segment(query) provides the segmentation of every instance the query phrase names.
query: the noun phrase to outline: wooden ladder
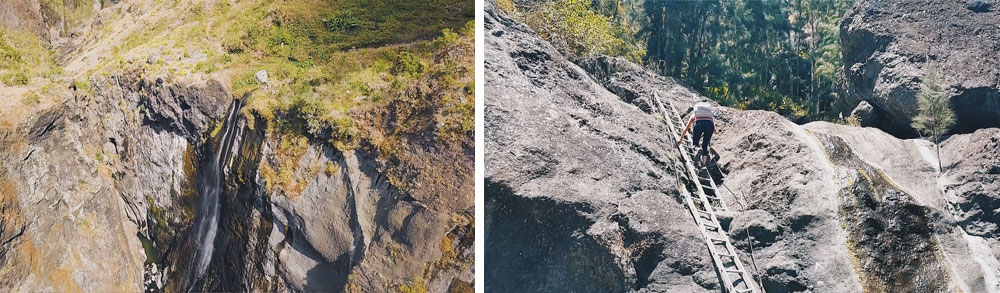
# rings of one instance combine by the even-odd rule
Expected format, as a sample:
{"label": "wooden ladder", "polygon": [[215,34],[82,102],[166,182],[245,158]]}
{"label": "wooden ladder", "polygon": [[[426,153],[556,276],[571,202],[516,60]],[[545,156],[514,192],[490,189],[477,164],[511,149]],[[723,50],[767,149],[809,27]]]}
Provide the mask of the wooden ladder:
{"label": "wooden ladder", "polygon": [[[681,183],[678,187],[707,245],[722,286],[723,292],[732,293],[757,292],[757,288],[753,281],[753,277],[748,273],[730,241],[727,232],[723,230],[716,216],[715,210],[728,211],[709,170],[704,166],[697,169],[692,158],[697,155],[698,149],[693,146],[691,134],[687,133],[678,148],[689,176],[694,179],[694,187],[691,191]],[[654,99],[658,109],[662,114],[675,142],[681,140],[680,134],[685,125],[682,117],[672,103],[668,101],[669,111],[665,108],[658,95],[654,93]]]}

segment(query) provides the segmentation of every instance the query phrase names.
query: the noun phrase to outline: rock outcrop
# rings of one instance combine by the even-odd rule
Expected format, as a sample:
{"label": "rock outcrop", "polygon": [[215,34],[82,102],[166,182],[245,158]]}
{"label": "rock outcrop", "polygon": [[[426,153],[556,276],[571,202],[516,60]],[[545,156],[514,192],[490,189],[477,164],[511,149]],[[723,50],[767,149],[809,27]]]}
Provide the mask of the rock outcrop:
{"label": "rock outcrop", "polygon": [[881,119],[876,126],[899,137],[917,137],[916,133],[909,124],[918,111],[916,94],[920,91],[924,72],[930,65],[940,68],[943,78],[943,86],[951,91],[951,105],[957,115],[957,123],[952,129],[952,133],[970,133],[981,128],[1000,127],[1000,36],[1000,10],[991,7],[989,1],[948,1],[942,0],[920,1],[897,0],[889,1],[857,1],[841,22],[841,39],[843,46],[844,73],[847,78],[847,98],[854,103],[866,101],[872,105]]}
{"label": "rock outcrop", "polygon": [[[703,98],[670,78],[657,76],[616,58],[600,57],[569,62],[544,40],[488,3],[486,18],[486,153],[486,289],[500,291],[700,291],[717,291],[719,284],[705,244],[687,208],[681,204],[678,188],[688,181],[658,110],[650,106],[654,93],[684,111]],[[999,188],[997,184],[996,129],[982,129],[972,134],[954,135],[944,141],[941,152],[947,169],[939,173],[934,148],[927,140],[902,140],[880,130],[820,122],[797,125],[772,112],[737,110],[718,106],[720,132],[712,141],[721,158],[715,177],[730,211],[719,216],[745,263],[768,292],[954,291],[991,292],[1000,290],[996,272],[1000,267],[992,213]]]}
{"label": "rock outcrop", "polygon": [[[210,261],[203,275],[189,275],[198,245],[192,226],[201,212],[196,208],[205,195],[199,187],[212,177],[205,172],[220,172],[206,167],[209,159],[225,144],[215,130],[231,112],[232,96],[217,82],[182,81],[170,82],[145,77],[140,69],[92,79],[93,92],[77,89],[65,104],[27,118],[26,123],[0,131],[0,154],[4,159],[0,169],[0,262],[6,264],[0,274],[1,287],[13,291],[108,291],[179,290],[245,291],[258,290],[339,291],[385,291],[405,285],[440,292],[452,287],[471,288],[472,236],[471,199],[443,204],[417,201],[402,193],[385,178],[387,164],[369,149],[342,151],[323,143],[308,143],[292,175],[304,185],[301,193],[292,195],[265,188],[266,182],[257,172],[262,160],[273,160],[281,137],[264,131],[268,127],[259,121],[255,129],[241,122],[230,159],[221,162],[224,173],[219,201],[218,231]],[[472,185],[464,181],[454,185],[464,188]],[[448,194],[467,194],[458,189]]]}
{"label": "rock outcrop", "polygon": [[494,9],[487,9],[485,66],[487,85],[485,89],[486,195],[485,284],[487,291],[510,292],[538,292],[555,291],[606,292],[636,290],[660,291],[670,288],[681,291],[705,291],[719,288],[711,262],[699,254],[703,245],[677,190],[679,166],[664,124],[635,105],[623,101],[596,82],[583,70],[566,59],[528,28]]}
{"label": "rock outcrop", "polygon": [[[267,59],[255,52],[226,51],[229,37],[241,38],[258,25],[297,28],[276,15],[260,13],[251,20],[226,17],[249,10],[273,12],[312,6],[301,1],[240,3],[224,1],[32,1],[0,1],[0,31],[37,38],[50,68],[22,85],[0,87],[0,292],[274,291],[321,292],[471,292],[473,287],[474,179],[472,38],[468,33],[446,43],[448,50],[437,52],[431,40],[415,40],[402,31],[398,41],[363,45],[357,50],[324,45],[316,54],[354,57],[370,49],[395,51],[418,46],[425,71],[402,79],[385,69],[348,97],[329,97],[330,93],[356,90],[329,78],[310,78],[256,62]],[[308,96],[310,110],[302,113],[275,105]],[[309,80],[309,88],[324,88],[330,92],[290,93],[284,90],[293,83]],[[342,74],[365,71],[369,60],[359,60]],[[297,19],[310,26],[337,9],[314,13],[316,21]],[[238,90],[242,70],[247,70],[245,90]],[[471,3],[437,5],[471,10]],[[315,52],[298,52],[293,62],[299,62]],[[196,32],[204,37],[180,36],[176,31]],[[391,92],[379,82],[393,80]],[[316,76],[327,74],[316,63]],[[233,87],[245,96],[233,97]]]}

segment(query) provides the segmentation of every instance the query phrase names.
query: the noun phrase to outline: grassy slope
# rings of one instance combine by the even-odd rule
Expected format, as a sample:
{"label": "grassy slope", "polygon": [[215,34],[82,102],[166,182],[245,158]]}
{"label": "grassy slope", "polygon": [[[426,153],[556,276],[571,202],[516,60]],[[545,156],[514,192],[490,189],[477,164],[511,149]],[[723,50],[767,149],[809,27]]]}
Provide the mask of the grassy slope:
{"label": "grassy slope", "polygon": [[[147,76],[164,76],[168,79],[201,80],[211,78],[226,81],[236,98],[252,91],[244,112],[268,121],[270,136],[279,141],[276,159],[261,167],[271,188],[281,188],[286,194],[295,195],[302,188],[290,174],[308,141],[331,143],[341,149],[353,149],[363,144],[376,147],[385,158],[402,164],[410,141],[426,135],[433,143],[443,139],[452,143],[472,134],[472,34],[473,2],[465,0],[405,1],[397,0],[207,0],[151,0],[126,2],[95,12],[82,11],[79,4],[53,0],[45,3],[52,14],[65,11],[67,23],[94,27],[89,31],[77,32],[81,48],[67,51],[66,73],[59,77],[36,72],[28,75],[48,78],[53,82],[69,79],[86,91],[92,75],[110,75],[126,67],[143,66]],[[369,127],[374,117],[370,109],[390,106],[408,117],[394,124]],[[269,76],[268,86],[262,86],[254,80],[253,73],[265,69]],[[398,175],[397,183],[404,184],[411,175]],[[54,65],[46,71],[61,73],[62,67]],[[415,108],[421,110],[420,115],[411,115]],[[53,52],[47,58],[54,64]]]}

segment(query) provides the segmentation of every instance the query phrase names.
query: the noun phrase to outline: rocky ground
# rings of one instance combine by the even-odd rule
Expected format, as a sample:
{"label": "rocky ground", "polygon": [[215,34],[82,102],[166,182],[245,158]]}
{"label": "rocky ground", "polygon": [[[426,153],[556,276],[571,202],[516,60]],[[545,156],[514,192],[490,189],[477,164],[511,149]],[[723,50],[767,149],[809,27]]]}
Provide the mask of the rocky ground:
{"label": "rocky ground", "polygon": [[718,288],[710,262],[699,254],[702,243],[676,189],[678,164],[665,133],[666,127],[634,105],[624,102],[590,78],[586,72],[564,58],[527,28],[495,10],[489,8],[486,19],[486,90],[486,165],[487,173],[485,258],[487,290],[500,292],[568,290],[577,291],[621,291],[644,288]]}
{"label": "rocky ground", "polygon": [[[486,24],[486,188],[486,291],[548,291],[558,288],[580,292],[627,291],[716,291],[719,285],[703,241],[676,188],[685,181],[676,150],[659,115],[650,104],[654,93],[685,111],[702,97],[670,78],[653,75],[620,59],[603,57],[569,61],[536,34],[487,4]],[[937,156],[931,142],[917,139],[899,139],[876,128],[865,128],[820,122],[798,125],[767,111],[742,111],[721,107],[714,147],[721,157],[718,173],[725,173],[723,194],[731,212],[719,216],[747,266],[757,275],[768,292],[953,291],[1000,292],[993,205],[997,195],[997,128],[950,136],[941,144],[945,170],[937,171]]]}
{"label": "rocky ground", "polygon": [[913,137],[918,136],[909,125],[912,118],[918,112],[916,95],[920,90],[924,72],[930,66],[938,67],[944,79],[942,85],[951,92],[951,104],[957,115],[957,125],[951,130],[955,133],[970,133],[980,128],[1000,126],[1000,82],[1000,2],[987,0],[951,1],[939,0],[917,1],[912,0],[870,1],[857,1],[841,22],[841,38],[843,46],[844,73],[847,78],[848,98],[855,103],[865,101],[874,107],[874,115],[862,121],[864,126],[874,126],[898,136]]}
{"label": "rocky ground", "polygon": [[[224,144],[220,135],[235,99],[249,100],[252,94],[236,96],[226,75],[204,73],[174,74],[157,68],[205,60],[205,56],[184,57],[155,54],[107,65],[107,53],[137,36],[131,34],[172,13],[184,13],[201,2],[183,1],[175,8],[159,1],[94,1],[93,19],[54,20],[31,1],[0,2],[0,28],[38,33],[58,55],[58,61],[65,73],[49,80],[33,77],[29,84],[0,87],[0,205],[0,291],[136,292],[141,291],[234,291],[471,292],[473,287],[472,140],[471,133],[446,142],[438,137],[442,105],[435,103],[448,93],[428,78],[408,87],[407,96],[356,107],[350,113],[367,131],[354,147],[335,146],[329,138],[274,131],[262,112],[238,109],[233,154],[217,171],[206,166]],[[194,278],[190,272],[198,246],[194,225],[208,172],[224,173],[215,250],[204,276]],[[280,175],[295,188],[279,188],[264,175],[265,166],[285,166]],[[377,143],[399,133],[408,137],[394,150]],[[471,51],[459,47],[450,49],[464,60],[471,60]],[[411,120],[400,111],[408,111],[434,118]],[[101,22],[127,25],[121,30],[104,30]],[[146,56],[148,47],[122,53]],[[471,79],[471,71],[455,79]],[[92,74],[100,63],[102,74]],[[408,124],[420,132],[401,128]],[[277,91],[262,85],[260,91]],[[133,18],[149,20],[131,23]]]}

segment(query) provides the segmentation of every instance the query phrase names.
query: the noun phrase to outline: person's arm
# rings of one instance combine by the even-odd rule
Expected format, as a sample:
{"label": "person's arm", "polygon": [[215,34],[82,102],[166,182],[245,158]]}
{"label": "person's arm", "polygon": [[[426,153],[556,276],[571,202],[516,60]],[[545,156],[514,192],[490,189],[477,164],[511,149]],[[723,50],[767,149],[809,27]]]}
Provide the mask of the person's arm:
{"label": "person's arm", "polygon": [[694,117],[692,117],[687,124],[685,128],[682,132],[680,136],[680,140],[676,141],[678,145],[682,143],[683,139],[686,134],[690,129],[694,121]]}

